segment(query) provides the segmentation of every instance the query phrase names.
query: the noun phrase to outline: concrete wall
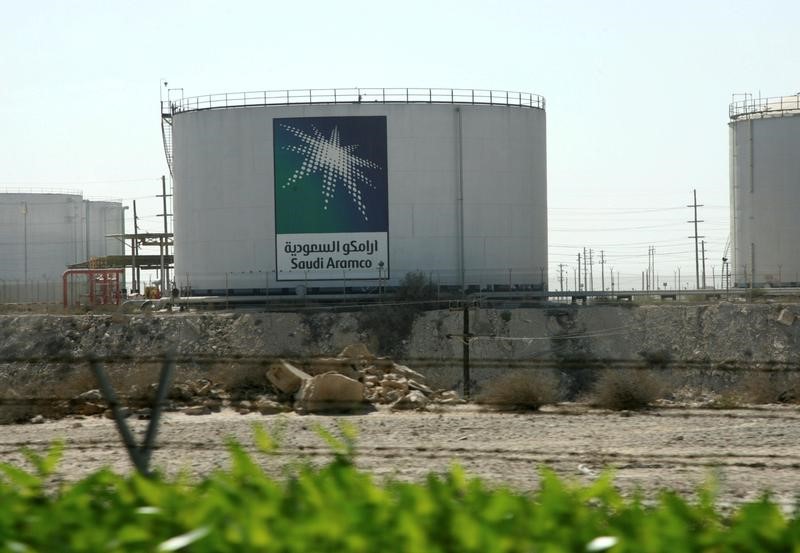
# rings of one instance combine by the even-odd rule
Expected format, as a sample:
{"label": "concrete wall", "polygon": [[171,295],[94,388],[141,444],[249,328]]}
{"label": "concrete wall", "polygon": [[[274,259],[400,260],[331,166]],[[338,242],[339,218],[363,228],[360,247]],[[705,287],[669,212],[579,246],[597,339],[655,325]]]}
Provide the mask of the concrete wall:
{"label": "concrete wall", "polygon": [[[274,286],[275,250],[273,151],[272,118],[383,115],[387,117],[389,212],[389,243],[392,282],[398,282],[408,271],[425,270],[443,285],[459,283],[459,205],[457,201],[459,176],[458,118],[462,120],[464,277],[468,285],[536,284],[547,276],[547,211],[545,111],[522,107],[407,104],[354,104],[348,105],[276,106],[211,110],[179,113],[174,117],[175,247],[176,278],[181,285],[190,284],[193,289],[223,289],[227,278],[228,288],[264,288],[268,277]],[[342,287],[342,283],[319,282],[314,285]]]}
{"label": "concrete wall", "polygon": [[[643,366],[655,363],[668,363],[679,377],[685,368],[716,371],[717,378],[725,379],[731,366],[740,365],[755,369],[797,368],[800,355],[800,304],[746,304],[722,302],[715,304],[681,304],[657,306],[556,306],[538,309],[514,309],[507,311],[476,309],[471,312],[471,331],[485,337],[471,341],[472,376],[480,382],[494,378],[510,367],[535,367],[542,362],[558,365],[558,360],[605,361],[608,367]],[[462,374],[462,342],[447,336],[462,332],[462,312],[445,310],[426,312],[417,319],[409,335],[395,335],[396,352],[377,348],[379,330],[364,327],[361,313],[188,313],[164,315],[88,315],[84,316],[0,315],[0,359],[43,355],[90,355],[117,357],[162,355],[173,350],[181,357],[216,359],[228,366],[238,358],[332,356],[356,341],[368,344],[374,352],[383,355],[391,353],[396,360],[424,373],[440,387],[457,386]],[[389,317],[391,307],[375,306]]]}
{"label": "concrete wall", "polygon": [[800,283],[800,216],[797,211],[800,204],[800,114],[738,120],[730,123],[731,183],[731,227],[732,249],[731,275],[737,284],[744,285],[753,280],[753,263],[755,263],[755,286]]}

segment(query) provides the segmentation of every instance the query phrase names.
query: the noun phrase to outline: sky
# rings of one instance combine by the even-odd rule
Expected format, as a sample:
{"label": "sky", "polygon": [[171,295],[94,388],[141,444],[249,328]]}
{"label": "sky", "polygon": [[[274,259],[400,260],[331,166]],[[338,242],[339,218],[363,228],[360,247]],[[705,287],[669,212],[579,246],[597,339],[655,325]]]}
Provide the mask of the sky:
{"label": "sky", "polygon": [[[728,108],[733,92],[776,97],[799,92],[800,47],[795,39],[800,3],[787,1],[743,2],[552,1],[444,2],[407,0],[401,3],[370,1],[239,2],[69,1],[44,0],[36,3],[5,2],[0,27],[0,190],[80,190],[88,198],[136,199],[144,231],[160,229],[160,176],[169,174],[163,155],[158,109],[162,78],[191,96],[222,92],[308,88],[393,87],[473,88],[533,92],[547,100],[549,288],[559,288],[559,263],[571,288],[579,251],[591,249],[596,263],[603,251],[606,288],[610,287],[610,268],[619,273],[624,288],[641,287],[641,272],[648,267],[648,249],[653,246],[657,280],[673,288],[681,268],[681,285],[693,285],[692,191],[697,191],[701,235],[705,235],[708,281],[713,268],[717,277],[729,233],[728,190]],[[595,288],[599,288],[600,264],[593,265]]]}

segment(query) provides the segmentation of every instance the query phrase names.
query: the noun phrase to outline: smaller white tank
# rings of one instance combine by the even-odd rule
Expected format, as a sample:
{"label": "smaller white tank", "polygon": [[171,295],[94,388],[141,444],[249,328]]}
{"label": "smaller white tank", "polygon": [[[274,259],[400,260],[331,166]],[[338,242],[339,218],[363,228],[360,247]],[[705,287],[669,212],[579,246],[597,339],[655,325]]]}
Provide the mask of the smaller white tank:
{"label": "smaller white tank", "polygon": [[124,229],[123,205],[119,202],[84,200],[80,194],[68,193],[0,193],[0,281],[7,283],[20,282],[53,281],[60,279],[67,266],[85,261],[92,257],[123,254],[122,242],[106,236],[112,234],[122,234]]}

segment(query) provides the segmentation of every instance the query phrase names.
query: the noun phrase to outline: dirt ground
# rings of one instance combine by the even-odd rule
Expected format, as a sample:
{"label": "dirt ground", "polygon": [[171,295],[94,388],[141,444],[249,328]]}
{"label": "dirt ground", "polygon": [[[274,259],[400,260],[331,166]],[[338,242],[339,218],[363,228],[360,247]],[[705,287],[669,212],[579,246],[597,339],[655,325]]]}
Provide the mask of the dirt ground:
{"label": "dirt ground", "polygon": [[[330,451],[313,429],[317,425],[335,429],[338,420],[347,420],[359,429],[358,465],[381,478],[418,480],[430,472],[445,471],[454,461],[462,464],[469,473],[493,483],[530,491],[538,485],[537,468],[545,465],[578,482],[590,482],[603,468],[614,468],[618,487],[627,493],[640,488],[649,498],[665,487],[688,495],[712,476],[718,480],[720,504],[730,505],[757,498],[764,490],[773,490],[774,499],[791,508],[800,489],[800,410],[796,407],[772,407],[724,411],[672,408],[632,413],[615,413],[564,405],[538,413],[489,413],[470,406],[459,406],[435,413],[393,413],[382,409],[368,414],[337,417],[313,415],[240,415],[230,410],[201,417],[167,412],[160,428],[153,464],[172,475],[182,471],[199,476],[227,464],[225,439],[232,436],[252,450],[252,424],[283,424],[286,430],[279,455],[258,457],[267,470],[279,476],[287,465],[302,459],[324,463]],[[118,471],[132,470],[112,421],[101,417],[72,418],[38,424],[0,426],[0,447],[2,461],[22,463],[21,446],[43,449],[55,440],[64,439],[67,445],[58,480],[74,480],[106,465]],[[141,436],[149,421],[129,421]]]}

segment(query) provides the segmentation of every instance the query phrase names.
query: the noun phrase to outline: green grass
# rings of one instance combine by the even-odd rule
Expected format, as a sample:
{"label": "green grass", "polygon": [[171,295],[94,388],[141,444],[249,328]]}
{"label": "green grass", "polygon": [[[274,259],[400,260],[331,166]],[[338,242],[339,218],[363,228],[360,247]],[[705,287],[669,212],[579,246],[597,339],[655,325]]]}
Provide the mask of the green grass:
{"label": "green grass", "polygon": [[[655,503],[646,505],[637,497],[626,499],[618,494],[608,473],[589,486],[569,484],[545,468],[541,472],[541,488],[534,494],[487,487],[481,480],[470,478],[456,465],[445,475],[430,475],[425,482],[376,484],[370,475],[354,468],[355,433],[345,426],[341,436],[319,431],[334,452],[334,460],[325,467],[300,466],[286,479],[274,480],[236,443],[230,442],[231,469],[214,473],[201,481],[123,476],[104,470],[55,490],[47,483],[53,477],[62,448],[57,445],[44,456],[25,451],[32,470],[1,464],[3,478],[0,484],[0,552],[134,552],[143,551],[242,552],[408,552],[539,552],[546,553],[591,551],[634,552],[800,552],[800,520],[784,514],[767,496],[723,515],[715,506],[712,491],[701,490],[696,501],[689,501],[673,493],[664,491]],[[269,432],[257,427],[254,441],[263,454],[276,451],[276,440]],[[615,543],[610,548],[600,549],[604,541]]]}

